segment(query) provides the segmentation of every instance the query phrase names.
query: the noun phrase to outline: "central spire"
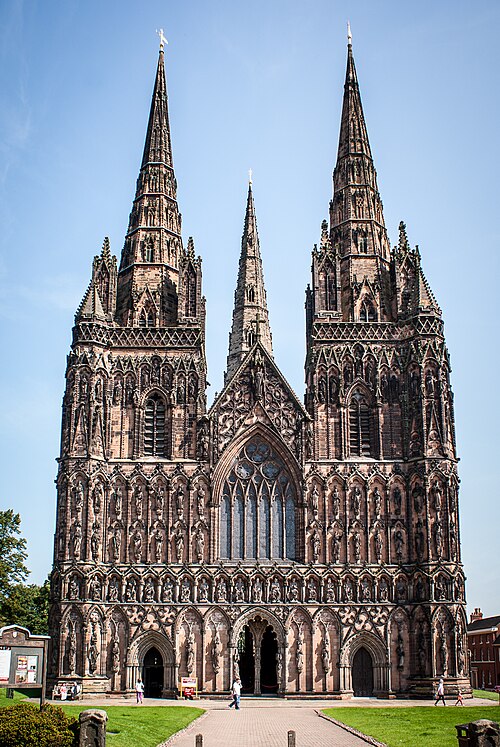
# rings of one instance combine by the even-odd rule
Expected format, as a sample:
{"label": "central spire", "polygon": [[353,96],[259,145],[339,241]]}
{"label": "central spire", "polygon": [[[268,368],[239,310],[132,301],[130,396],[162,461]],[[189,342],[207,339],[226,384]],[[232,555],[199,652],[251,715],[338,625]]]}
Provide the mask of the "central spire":
{"label": "central spire", "polygon": [[227,363],[226,382],[230,379],[238,368],[247,353],[258,340],[272,357],[272,337],[270,329],[263,273],[252,188],[251,171],[250,173],[246,210],[237,283],[235,295],[232,326],[229,342],[229,351]]}

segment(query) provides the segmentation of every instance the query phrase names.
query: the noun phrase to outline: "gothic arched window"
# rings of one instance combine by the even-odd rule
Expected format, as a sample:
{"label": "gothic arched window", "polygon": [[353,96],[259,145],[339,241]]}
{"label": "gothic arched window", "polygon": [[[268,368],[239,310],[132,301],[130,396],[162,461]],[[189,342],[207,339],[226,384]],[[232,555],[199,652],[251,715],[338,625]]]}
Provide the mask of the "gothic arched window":
{"label": "gothic arched window", "polygon": [[269,445],[259,438],[254,438],[241,450],[223,486],[220,513],[220,557],[231,559],[295,559],[295,492],[290,475],[283,461]]}
{"label": "gothic arched window", "polygon": [[147,400],[145,408],[144,431],[144,455],[166,457],[166,410],[164,400],[157,394],[155,394]]}
{"label": "gothic arched window", "polygon": [[360,321],[369,322],[373,322],[377,321],[377,316],[376,311],[373,305],[370,301],[363,301],[360,308]]}
{"label": "gothic arched window", "polygon": [[371,411],[362,394],[358,390],[353,395],[349,409],[349,444],[351,456],[371,456]]}

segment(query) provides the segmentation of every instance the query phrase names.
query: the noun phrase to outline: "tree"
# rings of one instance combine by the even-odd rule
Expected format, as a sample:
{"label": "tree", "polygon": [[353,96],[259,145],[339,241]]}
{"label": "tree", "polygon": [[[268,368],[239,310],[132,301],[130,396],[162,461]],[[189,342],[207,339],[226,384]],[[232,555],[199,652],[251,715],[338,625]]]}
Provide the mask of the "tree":
{"label": "tree", "polygon": [[3,625],[16,624],[25,627],[34,635],[48,635],[48,617],[50,582],[48,578],[42,586],[34,584],[27,585],[19,584],[12,587],[9,597],[3,601],[0,607],[0,617]]}
{"label": "tree", "polygon": [[29,574],[25,561],[27,557],[26,546],[26,540],[20,534],[21,519],[19,514],[15,514],[12,509],[0,512],[0,605],[9,596],[13,586],[26,580]]}

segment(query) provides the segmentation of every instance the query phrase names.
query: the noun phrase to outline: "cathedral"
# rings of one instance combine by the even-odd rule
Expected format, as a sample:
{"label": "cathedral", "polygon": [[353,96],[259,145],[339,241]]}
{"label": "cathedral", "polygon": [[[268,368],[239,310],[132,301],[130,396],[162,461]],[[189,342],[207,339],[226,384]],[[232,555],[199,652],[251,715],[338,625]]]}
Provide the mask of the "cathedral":
{"label": "cathedral", "polygon": [[287,696],[429,696],[442,675],[447,693],[468,692],[464,575],[460,559],[457,465],[449,355],[444,341],[442,313],[423,271],[419,249],[410,247],[403,222],[396,247],[389,243],[363,111],[350,38],[332,199],[312,255],[312,277],[306,291],[305,401],[298,400],[274,360],[252,184],[248,191],[224,385],[208,410],[206,401],[205,318],[201,263],[192,238],[183,243],[172,152],[162,38],[141,166],[120,261],[112,254],[107,238],[93,262],[90,284],[77,311],[66,373],[57,491],[57,512],[51,592],[49,683],[80,682],[85,694],[131,693],[140,675],[150,698],[175,696],[182,677],[196,678],[200,694],[226,694],[236,673],[241,677],[244,694]]}

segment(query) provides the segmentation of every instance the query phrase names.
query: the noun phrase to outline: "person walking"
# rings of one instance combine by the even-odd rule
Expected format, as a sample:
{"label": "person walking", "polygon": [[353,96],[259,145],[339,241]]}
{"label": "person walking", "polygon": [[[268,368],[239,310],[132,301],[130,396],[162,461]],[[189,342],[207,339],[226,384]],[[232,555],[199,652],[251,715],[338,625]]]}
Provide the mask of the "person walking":
{"label": "person walking", "polygon": [[454,705],[456,706],[460,705],[461,706],[465,705],[463,703],[463,697],[460,689],[458,689],[457,695],[457,699]]}
{"label": "person walking", "polygon": [[437,706],[440,700],[442,701],[444,706],[446,706],[446,704],[444,696],[444,682],[442,676],[439,681],[439,682],[436,695],[436,699],[434,705]]}
{"label": "person walking", "polygon": [[229,706],[230,709],[234,705],[236,710],[240,710],[241,686],[241,681],[239,677],[235,677],[232,687],[232,691],[233,699]]}
{"label": "person walking", "polygon": [[143,704],[144,685],[141,678],[138,678],[138,679],[135,686],[136,696],[136,703],[138,704]]}

